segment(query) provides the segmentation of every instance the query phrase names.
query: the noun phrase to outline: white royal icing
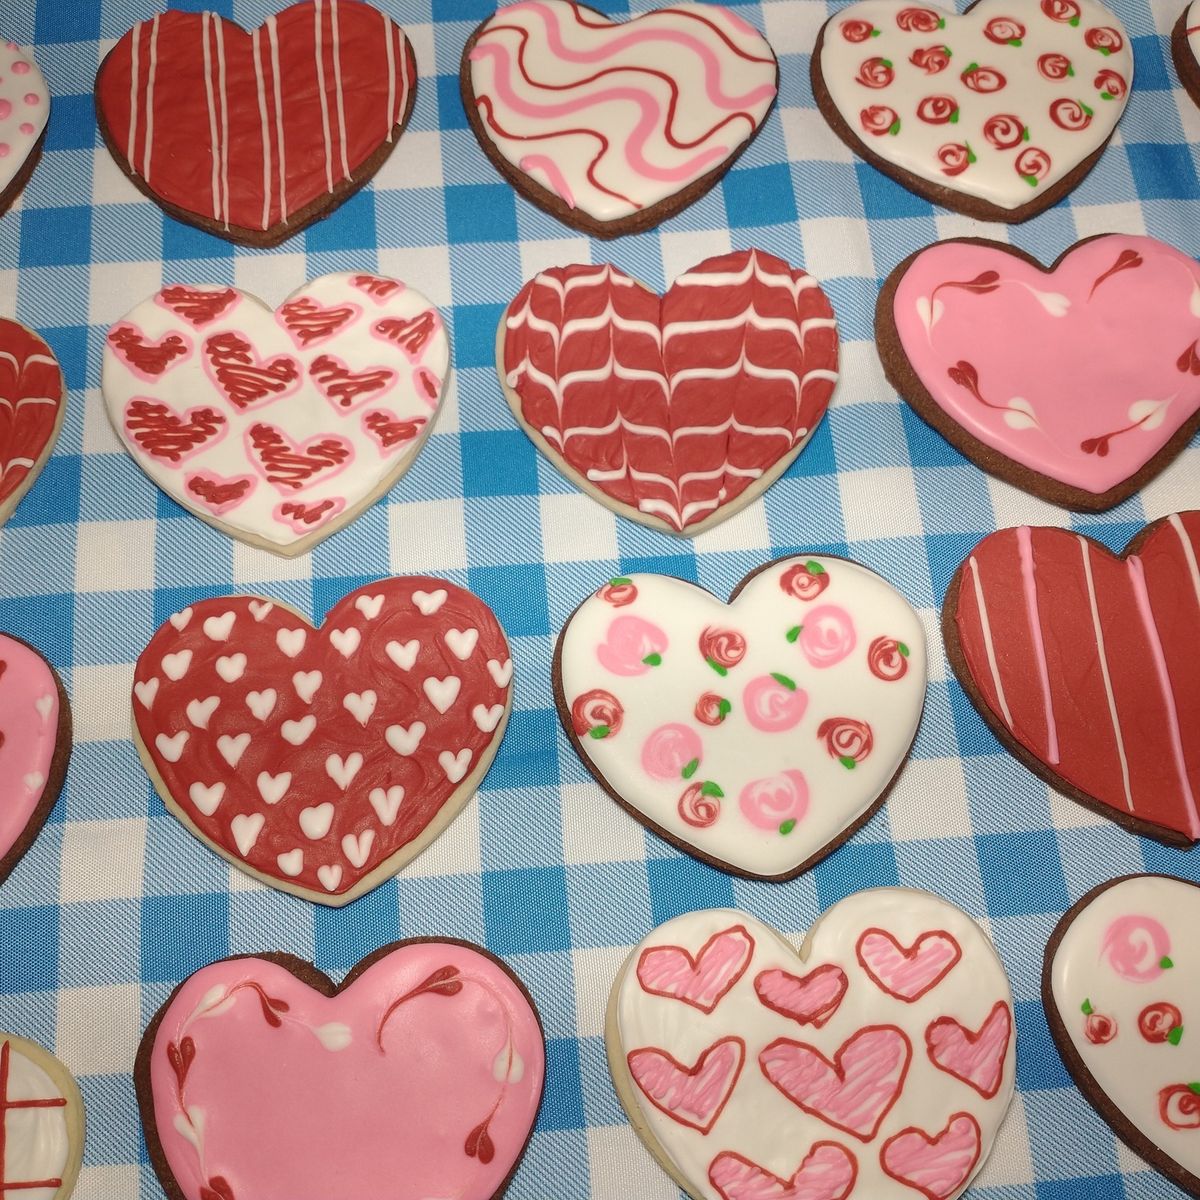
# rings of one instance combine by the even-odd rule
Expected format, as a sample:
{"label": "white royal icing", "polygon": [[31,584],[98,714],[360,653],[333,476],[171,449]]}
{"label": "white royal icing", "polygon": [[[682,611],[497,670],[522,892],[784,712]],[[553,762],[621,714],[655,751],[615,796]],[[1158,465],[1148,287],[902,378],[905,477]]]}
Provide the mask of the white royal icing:
{"label": "white royal icing", "polygon": [[[15,1043],[8,1042],[8,1073],[3,1099],[5,1106],[0,1118],[4,1123],[4,1154],[0,1164],[0,1193],[20,1196],[25,1200],[53,1200],[61,1190],[57,1187],[28,1187],[29,1183],[61,1179],[70,1155],[70,1139],[67,1118],[67,1102],[58,1084],[37,1064],[20,1051]],[[20,1102],[29,1100],[54,1101],[52,1106],[21,1107]]]}
{"label": "white royal icing", "polygon": [[46,82],[31,54],[12,41],[0,41],[0,192],[4,191],[20,171],[32,153],[45,128],[49,116],[50,96]]}

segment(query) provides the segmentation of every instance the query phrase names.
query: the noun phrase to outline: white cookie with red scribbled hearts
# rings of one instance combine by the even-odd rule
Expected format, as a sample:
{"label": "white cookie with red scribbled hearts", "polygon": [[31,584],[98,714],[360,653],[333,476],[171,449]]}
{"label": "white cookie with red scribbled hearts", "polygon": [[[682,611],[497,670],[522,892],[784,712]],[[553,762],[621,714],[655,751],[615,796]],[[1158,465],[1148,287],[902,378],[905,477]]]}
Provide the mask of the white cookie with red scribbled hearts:
{"label": "white cookie with red scribbled hearts", "polygon": [[102,387],[111,421],[137,464],[172,499],[228,535],[284,555],[297,555],[344,526],[386,493],[414,460],[436,417],[449,371],[449,345],[441,317],[429,300],[400,281],[363,273],[325,275],[302,286],[275,311],[234,287],[171,285],[140,304],[109,330],[104,353]]}
{"label": "white cookie with red scribbled hearts", "polygon": [[936,7],[895,0],[864,0],[839,10],[823,27],[812,60],[814,94],[830,126],[854,151],[922,197],[979,218],[1018,223],[1046,208],[1073,189],[1096,163],[1123,112],[1133,80],[1133,54],[1120,18],[1096,0],[979,0],[960,15]]}
{"label": "white cookie with red scribbled hearts", "polygon": [[962,1194],[986,1160],[1015,1088],[1015,1034],[1011,993],[1005,970],[986,936],[962,910],[927,892],[886,887],[857,893],[835,905],[815,923],[799,952],[772,928],[738,910],[707,910],[682,915],[657,928],[632,951],[612,988],[606,1027],[608,1058],[617,1091],[636,1131],[671,1177],[695,1200],[951,1200]]}
{"label": "white cookie with red scribbled hearts", "polygon": [[648,574],[613,579],[579,607],[562,630],[556,651],[555,682],[560,718],[588,770],[636,819],[684,850],[731,873],[782,881],[805,870],[852,835],[881,804],[907,756],[922,712],[926,683],[926,653],[922,624],[903,596],[873,571],[845,559],[814,555],[776,560],[746,577],[727,604],[689,582]]}

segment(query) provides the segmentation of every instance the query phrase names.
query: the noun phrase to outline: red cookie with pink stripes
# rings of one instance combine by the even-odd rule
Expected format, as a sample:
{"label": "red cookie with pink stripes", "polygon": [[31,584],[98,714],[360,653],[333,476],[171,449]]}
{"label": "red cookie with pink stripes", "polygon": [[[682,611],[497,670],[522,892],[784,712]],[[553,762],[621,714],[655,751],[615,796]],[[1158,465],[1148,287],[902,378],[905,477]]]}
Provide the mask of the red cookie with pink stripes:
{"label": "red cookie with pink stripes", "polygon": [[1003,967],[983,932],[960,910],[931,894],[902,888],[859,892],[835,905],[813,926],[799,954],[775,930],[742,912],[712,909],[679,916],[656,929],[630,955],[612,988],[606,1034],[609,1062],[619,1096],[638,1134],[672,1178],[695,1200],[907,1200],[955,1200],[985,1162],[1014,1090],[1015,1059],[1012,997]]}
{"label": "red cookie with pink stripes", "polygon": [[409,120],[415,98],[417,69],[413,50],[402,29],[384,12],[359,0],[300,0],[249,32],[214,12],[165,11],[138,23],[115,44],[100,66],[95,87],[99,126],[113,158],[137,187],[173,217],[231,241],[263,247],[277,245],[335,209],[364,185],[386,160]]}
{"label": "red cookie with pink stripes", "polygon": [[815,278],[775,257],[754,249],[711,258],[684,273],[661,298],[613,265],[577,265],[544,271],[524,286],[506,310],[497,333],[497,368],[510,408],[531,439],[567,478],[622,516],[674,534],[692,536],[735,514],[758,497],[800,454],[824,414],[838,377],[838,333],[831,304]]}
{"label": "red cookie with pink stripes", "polygon": [[1138,833],[1181,846],[1200,840],[1200,676],[1194,668],[1200,637],[1200,511],[1184,511],[1149,524],[1118,556],[1094,540],[1069,530],[1021,527],[988,535],[962,564],[948,588],[941,621],[950,663],[978,711],[998,738],[1019,760],[1057,790]]}

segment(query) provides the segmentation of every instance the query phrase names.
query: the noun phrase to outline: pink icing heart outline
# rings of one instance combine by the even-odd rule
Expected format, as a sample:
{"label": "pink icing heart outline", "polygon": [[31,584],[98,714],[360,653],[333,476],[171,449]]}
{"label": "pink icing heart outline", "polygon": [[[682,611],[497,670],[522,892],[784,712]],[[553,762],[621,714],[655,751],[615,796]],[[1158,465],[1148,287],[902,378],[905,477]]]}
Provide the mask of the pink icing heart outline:
{"label": "pink icing heart outline", "polygon": [[763,971],[754,979],[754,987],[759,1000],[764,1006],[803,1025],[810,1024],[817,1028],[823,1027],[836,1012],[848,988],[848,981],[844,971],[834,963],[824,963],[802,977],[780,969]]}
{"label": "pink icing heart outline", "polygon": [[752,958],[755,942],[744,926],[738,925],[713,935],[694,957],[681,947],[655,947],[644,950],[637,963],[637,978],[648,993],[675,999],[710,1014],[742,976]]}
{"label": "pink icing heart outline", "polygon": [[790,1178],[783,1180],[737,1153],[728,1151],[721,1152],[710,1165],[708,1178],[724,1200],[847,1200],[854,1188],[858,1174],[857,1160],[849,1150],[836,1142],[816,1142]]}
{"label": "pink icing heart outline", "polygon": [[975,1118],[968,1113],[957,1113],[951,1117],[944,1129],[932,1137],[919,1128],[910,1127],[889,1138],[882,1148],[880,1159],[884,1172],[899,1182],[917,1191],[928,1200],[948,1200],[969,1177],[981,1153],[981,1130]]}
{"label": "pink icing heart outline", "polygon": [[903,948],[887,930],[872,927],[861,934],[855,947],[858,960],[870,977],[887,994],[909,1003],[914,1002],[939,983],[958,962],[962,956],[961,948],[951,934],[941,931],[929,931],[921,935],[913,945]]}
{"label": "pink icing heart outline", "polygon": [[972,1031],[950,1016],[940,1017],[930,1024],[925,1035],[927,1052],[934,1065],[970,1086],[986,1099],[996,1096],[1003,1078],[1003,1069],[1012,1032],[1012,1020],[1006,1003],[998,1001],[978,1030]]}
{"label": "pink icing heart outline", "polygon": [[[652,1048],[631,1050],[626,1057],[628,1069],[636,1085],[653,1105],[679,1123],[707,1134],[718,1120],[736,1085],[745,1063],[745,1043],[740,1037],[727,1037],[714,1042],[701,1053],[691,1067],[686,1067],[667,1052]],[[679,1113],[679,1108],[692,1114],[695,1120]]]}

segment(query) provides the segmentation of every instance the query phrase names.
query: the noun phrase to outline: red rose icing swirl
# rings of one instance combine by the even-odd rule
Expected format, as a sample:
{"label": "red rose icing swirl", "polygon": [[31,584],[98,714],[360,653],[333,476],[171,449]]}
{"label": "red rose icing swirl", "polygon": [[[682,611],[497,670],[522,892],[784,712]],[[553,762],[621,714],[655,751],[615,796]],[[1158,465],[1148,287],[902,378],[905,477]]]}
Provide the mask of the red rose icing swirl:
{"label": "red rose icing swirl", "polygon": [[700,655],[708,662],[727,670],[739,664],[746,653],[746,639],[739,631],[709,627],[701,633],[699,640]]}
{"label": "red rose icing swirl", "polygon": [[868,649],[868,665],[872,674],[885,681],[893,681],[903,678],[908,669],[908,652],[897,639],[889,637],[880,637],[873,640]]}
{"label": "red rose icing swirl", "polygon": [[827,752],[845,766],[851,767],[864,760],[871,751],[874,741],[870,727],[863,721],[847,717],[837,717],[825,720],[817,729],[817,736],[824,740]]}
{"label": "red rose icing swirl", "polygon": [[601,689],[595,689],[577,698],[571,708],[572,723],[577,736],[615,737],[620,731],[623,719],[623,711],[619,702],[611,693]]}

